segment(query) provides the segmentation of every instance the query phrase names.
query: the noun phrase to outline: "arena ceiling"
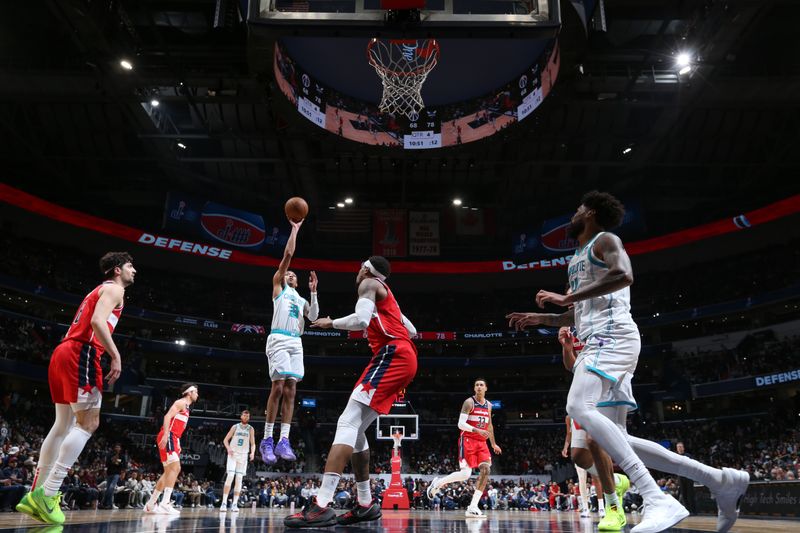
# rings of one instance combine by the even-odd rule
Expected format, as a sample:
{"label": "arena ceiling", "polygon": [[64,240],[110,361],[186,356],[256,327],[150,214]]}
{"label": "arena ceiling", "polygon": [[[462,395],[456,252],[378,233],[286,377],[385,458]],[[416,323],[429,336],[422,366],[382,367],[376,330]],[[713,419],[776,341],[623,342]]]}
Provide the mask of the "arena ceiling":
{"label": "arena ceiling", "polygon": [[[488,140],[449,149],[415,152],[368,147],[338,138],[308,124],[284,100],[260,51],[249,46],[243,3],[229,0],[121,0],[18,2],[2,21],[0,131],[4,181],[49,199],[124,221],[159,221],[166,190],[191,191],[253,211],[278,206],[287,196],[304,195],[317,215],[350,193],[360,207],[446,208],[456,194],[471,206],[495,209],[498,228],[512,228],[532,218],[541,219],[571,210],[581,192],[593,187],[643,200],[652,232],[674,229],[674,218],[700,222],[756,207],[800,190],[797,177],[800,162],[800,52],[795,38],[800,2],[785,0],[609,0],[605,3],[607,31],[592,30],[586,42],[567,18],[563,66],[555,89],[533,116]],[[677,75],[673,55],[683,49],[693,54],[695,70],[688,76]],[[121,57],[131,58],[136,68],[127,72],[118,65]],[[156,96],[161,104],[155,112],[147,103]]]}

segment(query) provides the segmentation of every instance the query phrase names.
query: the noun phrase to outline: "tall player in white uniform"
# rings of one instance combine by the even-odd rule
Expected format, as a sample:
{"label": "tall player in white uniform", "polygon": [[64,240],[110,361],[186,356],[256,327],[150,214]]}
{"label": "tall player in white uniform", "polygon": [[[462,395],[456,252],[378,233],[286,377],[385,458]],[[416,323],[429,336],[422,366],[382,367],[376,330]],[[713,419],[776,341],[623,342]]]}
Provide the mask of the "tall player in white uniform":
{"label": "tall player in white uniform", "polygon": [[[317,295],[317,278],[314,271],[310,272],[310,303],[300,296],[297,290],[298,281],[296,274],[288,269],[295,250],[296,240],[302,222],[289,221],[292,227],[279,267],[273,277],[273,289],[272,293],[274,310],[270,334],[267,339],[266,352],[268,359],[271,388],[265,412],[266,418],[264,437],[260,444],[261,457],[267,465],[276,464],[278,457],[293,462],[296,458],[289,441],[289,436],[293,414],[296,385],[304,377],[303,350],[301,337],[305,324],[304,316],[313,321],[318,318],[319,310]],[[281,414],[280,437],[276,446],[272,437],[280,400],[283,399]]]}
{"label": "tall player in white uniform", "polygon": [[574,367],[574,376],[568,396],[567,411],[615,461],[637,487],[647,506],[647,512],[631,533],[655,533],[673,526],[690,514],[677,500],[663,494],[645,466],[691,478],[704,484],[714,493],[718,506],[717,532],[727,532],[738,517],[738,503],[749,485],[748,473],[727,468],[719,470],[667,450],[656,443],[628,435],[626,428],[627,407],[636,403],[632,395],[631,380],[637,364],[641,341],[638,329],[631,316],[629,286],[634,282],[631,263],[619,237],[606,231],[619,226],[624,216],[624,206],[610,194],[594,191],[584,195],[570,225],[570,232],[581,244],[570,262],[568,271],[571,294],[564,295],[542,290],[537,293],[536,300],[539,306],[549,303],[564,307],[575,306],[562,314],[534,313],[510,313],[510,325],[520,329],[532,325],[566,326],[575,324],[578,337],[585,345]]}
{"label": "tall player in white uniform", "polygon": [[239,512],[238,502],[242,486],[242,480],[247,471],[248,459],[253,462],[255,451],[255,432],[253,427],[249,425],[250,414],[248,410],[244,410],[241,414],[239,423],[232,426],[223,441],[228,453],[226,468],[227,474],[224,486],[220,512],[226,512],[228,499],[232,484],[234,488],[234,494],[230,512]]}

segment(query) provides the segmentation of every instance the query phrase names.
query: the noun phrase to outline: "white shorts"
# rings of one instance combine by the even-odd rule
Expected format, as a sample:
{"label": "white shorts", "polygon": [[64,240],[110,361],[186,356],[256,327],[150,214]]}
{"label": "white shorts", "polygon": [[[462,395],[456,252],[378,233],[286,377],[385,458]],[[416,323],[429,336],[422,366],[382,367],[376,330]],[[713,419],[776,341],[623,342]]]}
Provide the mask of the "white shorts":
{"label": "white shorts", "polygon": [[270,334],[267,339],[266,349],[266,353],[268,360],[270,380],[274,381],[279,380],[292,379],[299,382],[304,378],[303,348],[300,338],[279,334]]}
{"label": "white shorts", "polygon": [[235,453],[232,455],[228,455],[226,467],[227,474],[234,474],[245,475],[247,470],[248,460],[248,453]]}
{"label": "white shorts", "polygon": [[90,393],[81,388],[78,389],[77,397],[77,401],[70,404],[73,412],[77,412],[92,409],[100,409],[102,404],[102,391],[96,387],[92,387]]}
{"label": "white shorts", "polygon": [[631,382],[633,377],[633,373],[625,373],[622,377],[612,385],[605,396],[597,404],[597,408],[625,406],[628,411],[633,411],[639,408],[633,395]]}
{"label": "white shorts", "polygon": [[581,351],[574,367],[574,371],[587,371],[598,375],[609,382],[610,388],[597,404],[597,408],[606,407],[627,406],[629,410],[636,410],[638,406],[633,395],[631,381],[637,365],[641,345],[641,341],[638,330],[610,335],[598,334],[589,338]]}
{"label": "white shorts", "polygon": [[572,430],[571,431],[571,442],[570,444],[571,448],[577,448],[588,449],[587,439],[587,435],[586,431],[578,426],[575,421],[571,419]]}

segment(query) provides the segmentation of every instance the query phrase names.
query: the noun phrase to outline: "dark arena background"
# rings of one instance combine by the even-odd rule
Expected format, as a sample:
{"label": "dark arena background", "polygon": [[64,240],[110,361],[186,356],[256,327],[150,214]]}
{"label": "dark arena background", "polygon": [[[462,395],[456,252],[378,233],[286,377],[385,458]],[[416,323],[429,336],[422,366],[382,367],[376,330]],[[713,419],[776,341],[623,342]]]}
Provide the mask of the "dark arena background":
{"label": "dark arena background", "polygon": [[[718,531],[717,509],[741,510],[732,532],[800,531],[800,50],[796,43],[800,1],[784,0],[48,0],[8,3],[0,23],[0,506],[0,530],[53,532],[284,531],[286,518],[308,509],[341,516],[367,510],[349,463],[338,480],[329,473],[342,445],[331,447],[347,406],[354,389],[377,396],[403,361],[392,349],[374,356],[362,327],[323,328],[289,308],[302,333],[276,326],[286,288],[272,282],[293,234],[283,204],[299,196],[310,206],[290,257],[299,295],[308,300],[311,270],[318,279],[319,317],[347,317],[357,302],[356,276],[377,277],[362,261],[382,255],[392,264],[387,283],[412,327],[418,369],[411,384],[390,391],[391,411],[367,427],[370,509],[383,517],[350,525],[313,523],[319,531],[596,533],[604,508],[592,483],[582,498],[564,421],[573,374],[565,369],[557,322],[549,319],[518,329],[509,324],[509,313],[580,313],[606,296],[594,296],[572,308],[536,301],[541,289],[562,298],[567,284],[581,294],[583,256],[594,277],[618,275],[614,296],[627,292],[642,346],[631,385],[637,409],[628,413],[627,433],[704,464],[711,478],[691,474],[695,468],[650,469],[661,501],[679,501],[691,513],[668,531]],[[580,202],[593,189],[610,193],[626,206],[618,234],[631,263],[621,275],[608,249],[571,232],[580,216],[598,218]],[[303,369],[282,367],[283,397],[271,443],[285,430],[296,460],[264,461],[261,451],[276,354],[266,343],[270,334],[303,346]],[[439,479],[459,470],[464,447],[458,418],[478,379],[486,385],[491,415],[469,415],[467,424],[493,431],[496,449],[464,479],[438,487]],[[187,387],[193,382],[199,391],[180,441],[180,466],[173,490],[145,512],[163,468],[156,435],[178,419],[171,408]],[[102,344],[87,295],[108,277],[99,300],[119,309],[107,317],[122,362],[119,378],[98,386],[91,360]],[[225,437],[244,409],[251,412],[255,459],[243,461],[238,502],[222,502],[229,465]],[[52,384],[76,378],[81,397],[102,394],[98,429],[69,420],[72,409],[51,399]],[[644,481],[619,494],[617,531],[630,531],[657,512],[642,496]],[[102,272],[97,262],[109,250],[132,255]],[[77,346],[70,373],[53,362],[64,347]],[[380,331],[388,314],[379,297],[368,331]],[[107,352],[100,359],[104,376],[114,370]],[[722,485],[706,482],[726,467]],[[108,294],[128,285],[117,304]],[[84,325],[87,339],[69,340]],[[75,403],[78,416],[96,412]]]}

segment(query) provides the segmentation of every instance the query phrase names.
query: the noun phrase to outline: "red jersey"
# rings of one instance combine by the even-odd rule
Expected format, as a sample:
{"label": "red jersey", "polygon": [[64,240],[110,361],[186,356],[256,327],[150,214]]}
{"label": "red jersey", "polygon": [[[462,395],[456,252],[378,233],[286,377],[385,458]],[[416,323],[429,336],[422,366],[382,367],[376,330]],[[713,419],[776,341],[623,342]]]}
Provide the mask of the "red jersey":
{"label": "red jersey", "polygon": [[[176,438],[180,438],[185,430],[188,423],[190,412],[188,408],[184,408],[184,409],[178,412],[173,418],[170,424],[169,429],[171,435]],[[162,429],[163,432],[163,426]]]}
{"label": "red jersey", "polygon": [[[92,316],[94,315],[95,308],[100,296],[100,289],[109,284],[113,283],[113,281],[107,281],[98,286],[85,297],[76,314],[62,342],[71,341],[76,341],[82,344],[91,344],[95,349],[97,359],[104,352],[104,348],[95,335],[91,323]],[[112,335],[122,312],[123,306],[112,310],[106,320],[109,330]]]}
{"label": "red jersey", "polygon": [[[490,404],[488,400],[484,399],[484,403],[478,403],[477,399],[473,395],[473,406],[468,415],[467,424],[478,429],[487,430],[490,420]],[[477,433],[462,431],[462,436],[466,438],[477,439],[483,441],[488,440]]]}
{"label": "red jersey", "polygon": [[402,321],[402,314],[398,304],[387,284],[382,281],[378,280],[387,289],[387,297],[382,300],[375,303],[375,311],[370,321],[366,331],[369,344],[374,354],[377,354],[379,350],[391,342],[397,340],[405,340],[412,344],[408,331]]}

